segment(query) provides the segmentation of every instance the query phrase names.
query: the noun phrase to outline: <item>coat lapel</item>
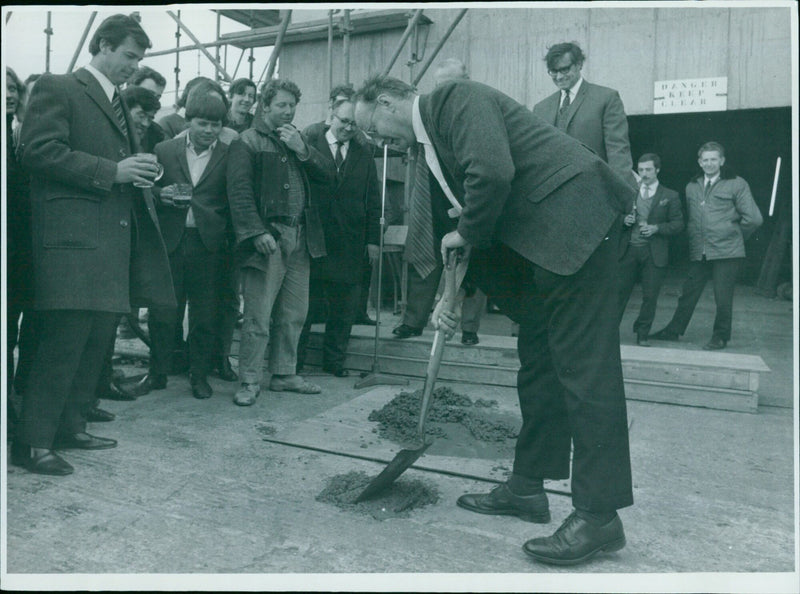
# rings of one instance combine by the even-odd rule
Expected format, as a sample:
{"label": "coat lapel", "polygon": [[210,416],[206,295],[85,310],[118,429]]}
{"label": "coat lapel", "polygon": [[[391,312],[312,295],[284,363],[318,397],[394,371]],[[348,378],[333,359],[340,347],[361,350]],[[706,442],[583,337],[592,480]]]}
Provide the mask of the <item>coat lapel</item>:
{"label": "coat lapel", "polygon": [[[221,141],[217,140],[217,143],[207,164],[196,185],[197,188],[202,184],[210,173],[223,159],[225,151],[225,147]],[[184,152],[184,160],[185,158],[185,150]],[[187,166],[188,168],[188,161]]]}
{"label": "coat lapel", "polygon": [[190,172],[186,155],[187,145],[186,137],[182,137],[178,136],[179,142],[176,142],[175,151],[175,155],[184,176],[188,183],[192,183],[191,173]]}
{"label": "coat lapel", "polygon": [[568,109],[567,120],[565,127],[567,129],[579,108],[586,96],[588,87],[588,84],[585,79],[582,83],[574,100],[570,105]]}
{"label": "coat lapel", "polygon": [[[74,73],[76,77],[85,87],[87,95],[94,101],[107,117],[118,131],[121,136],[125,136],[111,104],[99,83],[91,73],[84,69],[80,69]],[[126,118],[126,123],[129,123],[130,117],[126,107],[122,107]],[[129,134],[128,138],[134,138],[131,132],[130,125],[128,125]]]}

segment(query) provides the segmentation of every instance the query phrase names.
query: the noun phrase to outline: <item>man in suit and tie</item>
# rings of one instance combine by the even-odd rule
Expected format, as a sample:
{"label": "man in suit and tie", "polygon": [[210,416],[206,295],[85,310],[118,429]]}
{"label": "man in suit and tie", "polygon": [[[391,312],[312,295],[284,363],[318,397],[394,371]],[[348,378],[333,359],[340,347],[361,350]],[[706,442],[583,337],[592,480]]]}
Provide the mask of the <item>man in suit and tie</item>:
{"label": "man in suit and tie", "polygon": [[[626,410],[620,358],[617,316],[617,248],[624,208],[632,199],[630,186],[582,145],[531,114],[528,109],[493,88],[470,81],[447,81],[428,95],[417,96],[413,87],[397,79],[376,77],[366,82],[356,95],[356,122],[374,141],[402,151],[419,142],[432,178],[429,211],[442,250],[472,248],[467,276],[520,325],[518,348],[521,362],[518,387],[523,423],[518,439],[512,477],[489,493],[460,496],[457,504],[476,513],[517,516],[532,522],[549,522],[550,514],[543,479],[564,479],[570,475],[570,443],[574,443],[572,495],[575,510],[552,536],[525,542],[524,551],[539,561],[558,564],[577,564],[599,552],[617,550],[625,545],[624,530],[616,510],[633,504]],[[458,319],[442,313],[441,302],[434,311],[434,324],[453,333]]]}
{"label": "man in suit and tie", "polygon": [[643,301],[639,314],[633,326],[638,346],[649,346],[648,337],[655,315],[658,297],[668,262],[669,239],[684,229],[683,216],[678,193],[661,185],[657,177],[661,167],[661,159],[656,153],[645,153],[638,159],[638,172],[641,179],[641,188],[634,202],[633,209],[624,219],[625,226],[631,229],[630,241],[620,264],[620,292],[619,315],[623,315],[637,277],[641,278]]}
{"label": "man in suit and tie", "polygon": [[[232,231],[226,189],[226,164],[228,145],[217,140],[228,110],[221,99],[211,94],[190,95],[186,108],[188,134],[162,142],[155,147],[155,152],[164,169],[164,174],[153,190],[160,199],[158,211],[162,231],[169,256],[175,294],[179,301],[187,300],[189,310],[189,378],[194,398],[205,399],[212,396],[212,389],[206,378],[213,366],[220,316],[221,272]],[[166,388],[174,346],[175,308],[151,308],[148,321],[152,345],[149,372],[144,381],[150,389]]]}
{"label": "man in suit and tie", "polygon": [[533,106],[534,114],[585,144],[606,162],[616,172],[635,188],[637,184],[634,174],[628,132],[627,118],[618,92],[613,89],[590,83],[582,78],[581,70],[585,60],[585,55],[576,43],[559,43],[550,47],[545,57],[548,73],[559,90]]}
{"label": "man in suit and tie", "polygon": [[158,172],[156,163],[135,154],[138,145],[129,112],[120,98],[118,86],[130,78],[151,42],[138,23],[129,16],[114,15],[99,25],[88,48],[93,56],[89,65],[68,75],[44,75],[37,81],[22,130],[21,161],[31,175],[31,185],[35,304],[41,322],[39,344],[24,399],[22,421],[12,449],[12,462],[36,473],[59,475],[72,473],[73,467],[53,451],[60,449],[102,449],[115,447],[117,441],[86,434],[84,411],[91,404],[106,350],[113,339],[118,315],[130,312],[131,306],[174,305],[168,265],[151,194],[132,184],[151,185]]}
{"label": "man in suit and tie", "polygon": [[379,255],[380,214],[381,208],[379,187],[372,148],[364,145],[357,135],[358,130],[354,120],[353,89],[345,87],[340,91],[350,96],[334,102],[330,127],[314,124],[304,132],[309,144],[317,149],[336,168],[336,178],[328,185],[311,181],[312,198],[319,209],[325,235],[327,256],[312,261],[310,299],[310,313],[307,317],[298,349],[298,366],[305,358],[305,348],[315,309],[323,309],[327,304],[327,311],[323,351],[323,370],[337,377],[345,377],[350,374],[344,365],[351,330],[356,319],[362,287],[362,264],[366,255],[372,263],[376,262]]}

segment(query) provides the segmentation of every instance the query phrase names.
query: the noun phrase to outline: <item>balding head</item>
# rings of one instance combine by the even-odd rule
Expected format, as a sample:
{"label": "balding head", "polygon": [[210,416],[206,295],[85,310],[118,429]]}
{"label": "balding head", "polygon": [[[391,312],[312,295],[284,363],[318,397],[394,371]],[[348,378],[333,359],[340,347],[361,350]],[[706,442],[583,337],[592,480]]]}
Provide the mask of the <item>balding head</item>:
{"label": "balding head", "polygon": [[434,77],[435,85],[439,86],[443,83],[450,80],[468,80],[469,77],[466,66],[460,60],[453,58],[449,58],[442,61],[438,66],[434,72]]}

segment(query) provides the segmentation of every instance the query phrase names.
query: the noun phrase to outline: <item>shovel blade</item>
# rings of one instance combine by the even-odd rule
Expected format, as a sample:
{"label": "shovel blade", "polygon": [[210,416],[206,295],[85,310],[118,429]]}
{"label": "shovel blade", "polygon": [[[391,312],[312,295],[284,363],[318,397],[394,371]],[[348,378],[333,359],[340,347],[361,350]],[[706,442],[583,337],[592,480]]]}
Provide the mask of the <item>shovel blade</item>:
{"label": "shovel blade", "polygon": [[421,447],[414,449],[404,449],[397,453],[396,455],[383,471],[372,480],[356,499],[355,502],[360,502],[375,496],[390,486],[402,473],[416,462],[433,441],[426,441]]}

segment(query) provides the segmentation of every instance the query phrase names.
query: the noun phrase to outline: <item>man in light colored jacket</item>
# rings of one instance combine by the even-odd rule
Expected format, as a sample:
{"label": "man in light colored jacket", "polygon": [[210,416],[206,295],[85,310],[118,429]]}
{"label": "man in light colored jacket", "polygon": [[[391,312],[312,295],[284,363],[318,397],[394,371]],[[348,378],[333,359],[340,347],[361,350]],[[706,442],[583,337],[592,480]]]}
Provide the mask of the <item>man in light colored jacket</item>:
{"label": "man in light colored jacket", "polygon": [[745,241],[762,224],[763,219],[746,181],[740,177],[727,174],[721,169],[725,162],[724,147],[716,142],[706,142],[698,151],[698,162],[704,173],[691,180],[686,188],[690,258],[689,276],[684,283],[677,308],[669,324],[650,338],[658,340],[676,340],[685,332],[697,303],[708,280],[713,279],[716,308],[716,315],[711,339],[704,347],[707,351],[724,349],[731,335],[734,286],[741,264],[745,257]]}

